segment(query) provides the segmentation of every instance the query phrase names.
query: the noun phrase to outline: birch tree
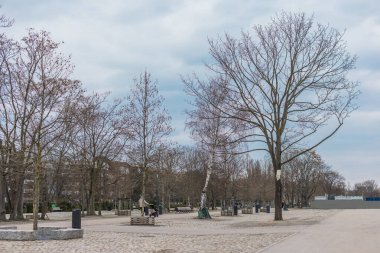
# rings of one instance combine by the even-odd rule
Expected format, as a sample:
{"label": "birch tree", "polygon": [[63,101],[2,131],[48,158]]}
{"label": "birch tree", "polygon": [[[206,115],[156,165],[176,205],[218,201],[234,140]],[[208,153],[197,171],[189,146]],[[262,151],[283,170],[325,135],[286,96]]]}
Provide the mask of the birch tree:
{"label": "birch tree", "polygon": [[[221,116],[221,112],[219,108],[225,102],[226,90],[218,90],[218,81],[210,81],[208,84],[202,83],[204,89],[200,91],[198,89],[198,84],[202,82],[198,79],[194,80],[189,79],[185,81],[187,93],[195,97],[193,104],[195,108],[191,111],[187,111],[188,117],[186,124],[191,131],[192,136],[203,151],[208,154],[205,183],[201,193],[200,206],[198,214],[198,218],[211,218],[207,208],[207,191],[212,173],[215,169],[217,163],[218,157],[221,158],[221,154],[226,154],[228,149],[228,144],[231,144],[229,140],[235,131],[231,131],[230,125],[227,118]],[[200,99],[198,95],[201,95],[204,99]]]}

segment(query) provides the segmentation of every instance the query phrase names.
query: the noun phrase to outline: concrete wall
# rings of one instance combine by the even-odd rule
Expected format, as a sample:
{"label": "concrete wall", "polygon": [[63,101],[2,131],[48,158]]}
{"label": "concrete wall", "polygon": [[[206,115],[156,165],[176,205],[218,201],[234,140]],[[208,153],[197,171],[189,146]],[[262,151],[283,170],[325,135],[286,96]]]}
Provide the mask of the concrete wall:
{"label": "concrete wall", "polygon": [[39,227],[37,231],[29,230],[17,230],[17,226],[10,226],[6,227],[0,227],[0,240],[24,241],[45,240],[67,240],[72,239],[83,238],[83,229],[77,229],[58,227]]}
{"label": "concrete wall", "polygon": [[380,209],[380,201],[373,201],[353,200],[315,200],[311,202],[311,208],[318,209]]}

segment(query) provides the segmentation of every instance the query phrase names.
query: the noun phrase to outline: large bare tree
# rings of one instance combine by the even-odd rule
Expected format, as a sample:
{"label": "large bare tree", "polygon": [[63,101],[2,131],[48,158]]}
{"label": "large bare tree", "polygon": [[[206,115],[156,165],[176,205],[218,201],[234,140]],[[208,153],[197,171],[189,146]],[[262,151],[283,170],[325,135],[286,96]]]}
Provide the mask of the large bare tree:
{"label": "large bare tree", "polygon": [[59,43],[54,42],[46,31],[37,32],[30,30],[28,36],[23,39],[24,45],[21,50],[22,53],[19,59],[20,68],[25,69],[25,73],[29,73],[28,68],[34,68],[33,75],[27,78],[26,82],[30,82],[30,88],[28,92],[30,97],[30,101],[28,101],[34,110],[31,119],[29,127],[27,130],[29,137],[34,147],[32,151],[34,156],[33,163],[34,170],[33,175],[34,184],[33,201],[33,212],[34,218],[33,229],[37,231],[37,223],[40,198],[40,188],[42,171],[45,163],[44,158],[50,149],[48,149],[50,143],[63,134],[62,127],[67,120],[67,113],[68,109],[71,105],[71,101],[78,97],[81,92],[80,83],[69,79],[73,68],[68,57],[62,56],[57,50]]}
{"label": "large bare tree", "polygon": [[1,69],[1,95],[0,102],[2,106],[0,110],[1,119],[0,128],[1,135],[4,139],[5,155],[7,185],[6,189],[8,202],[11,208],[11,219],[17,218],[22,219],[24,190],[24,182],[28,172],[34,183],[33,203],[34,213],[34,223],[33,228],[37,230],[37,223],[40,188],[40,176],[45,163],[43,159],[48,151],[48,144],[56,139],[62,132],[62,126],[66,120],[67,109],[80,91],[80,86],[79,82],[68,79],[72,71],[72,66],[69,59],[61,55],[57,50],[59,43],[54,42],[46,31],[37,32],[31,29],[19,44],[11,40],[3,40],[1,51],[2,62]]}
{"label": "large bare tree", "polygon": [[[217,81],[218,85],[215,89],[225,91],[226,96],[224,104],[216,104],[201,92],[208,88],[207,82],[198,82],[194,90],[198,90],[197,97],[211,104],[222,117],[236,120],[239,124],[246,125],[245,129],[250,129],[240,141],[249,142],[250,152],[259,150],[267,152],[270,156],[274,171],[275,197],[275,220],[282,220],[282,193],[281,170],[282,166],[297,157],[321,144],[335,134],[342,125],[344,121],[355,108],[354,101],[358,94],[357,84],[347,79],[347,73],[354,67],[355,59],[347,52],[343,34],[331,27],[315,23],[313,17],[308,17],[303,13],[280,13],[274,17],[268,25],[255,25],[251,32],[242,32],[241,37],[237,39],[228,34],[218,38],[209,40],[210,52],[214,62],[208,66],[221,81]],[[295,151],[292,156],[284,159],[283,153],[287,151]]]}

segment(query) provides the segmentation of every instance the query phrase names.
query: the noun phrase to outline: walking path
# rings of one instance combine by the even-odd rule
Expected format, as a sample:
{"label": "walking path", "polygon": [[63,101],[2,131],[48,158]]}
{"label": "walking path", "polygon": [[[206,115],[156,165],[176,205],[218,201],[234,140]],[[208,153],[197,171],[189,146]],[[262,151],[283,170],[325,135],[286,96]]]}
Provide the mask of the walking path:
{"label": "walking path", "polygon": [[[82,219],[82,227],[85,231],[83,239],[79,239],[64,241],[29,241],[25,242],[11,241],[0,241],[0,251],[9,253],[16,252],[40,253],[47,252],[78,252],[82,253],[91,252],[152,252],[163,253],[186,252],[223,252],[250,253],[254,252],[307,253],[319,252],[371,253],[380,252],[380,210],[333,210],[292,209],[283,213],[285,221],[273,221],[273,211],[270,215],[265,213],[245,215],[240,214],[236,217],[221,216],[219,211],[211,212],[213,219],[209,220],[202,220],[196,219],[196,213],[180,214],[165,214],[157,218],[156,226],[129,226],[130,217],[117,216],[105,212],[102,217],[86,217]],[[50,220],[41,222],[40,226],[71,226],[71,213],[50,213]],[[16,224],[19,229],[31,229],[32,225],[30,221]],[[7,222],[0,225],[9,225],[13,222]]]}
{"label": "walking path", "polygon": [[365,253],[376,253],[380,252],[380,210],[376,209],[353,209],[341,211],[317,224],[308,227],[296,234],[286,239],[259,252],[264,253],[274,252],[289,253],[299,252],[316,253]]}

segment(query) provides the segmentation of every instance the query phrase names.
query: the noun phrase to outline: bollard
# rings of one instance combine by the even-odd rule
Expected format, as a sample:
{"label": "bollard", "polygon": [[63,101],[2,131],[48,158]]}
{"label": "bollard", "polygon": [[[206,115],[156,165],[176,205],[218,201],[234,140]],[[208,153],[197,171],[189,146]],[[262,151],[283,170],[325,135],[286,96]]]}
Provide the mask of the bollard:
{"label": "bollard", "polygon": [[81,229],[81,210],[79,209],[74,209],[72,212],[72,228],[79,229]]}
{"label": "bollard", "polygon": [[238,214],[238,207],[235,203],[234,207],[233,211],[234,209],[234,215],[237,216]]}

